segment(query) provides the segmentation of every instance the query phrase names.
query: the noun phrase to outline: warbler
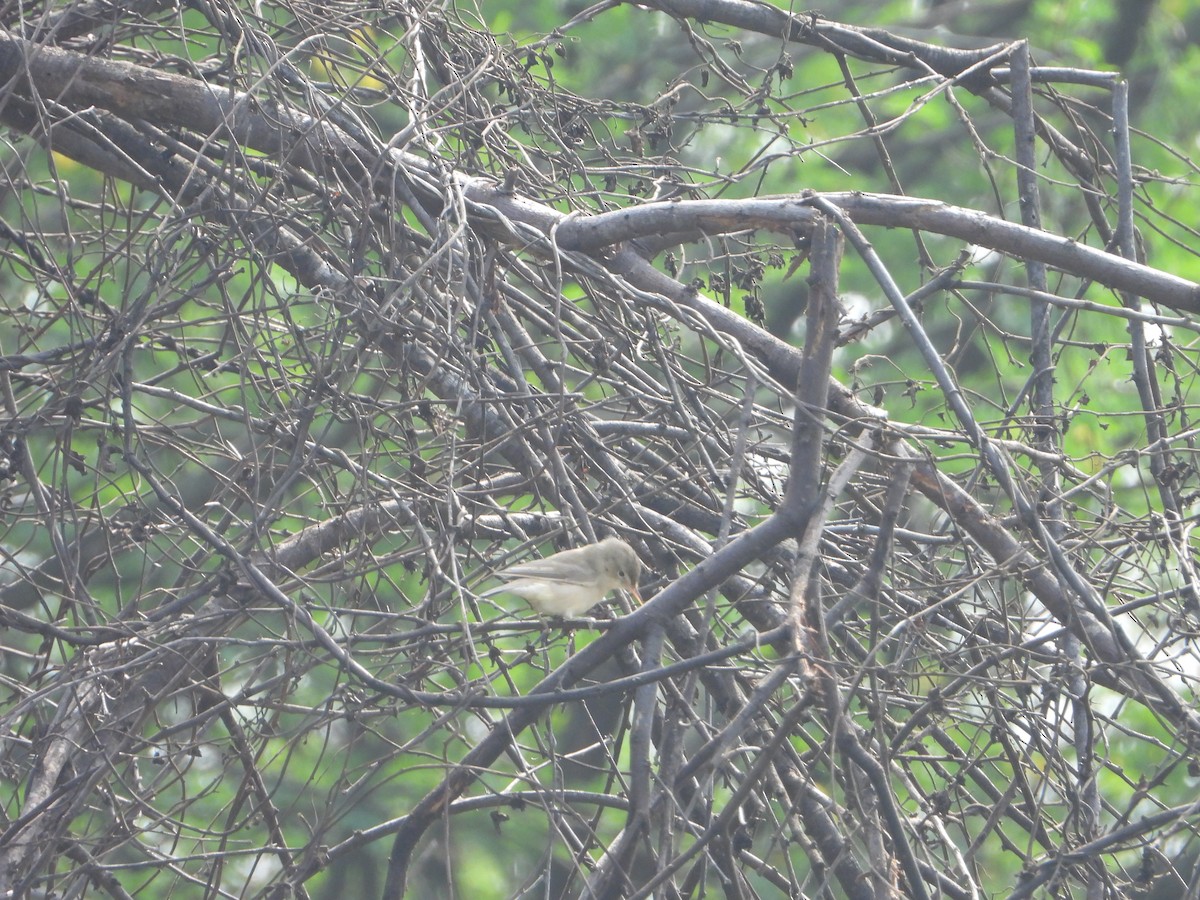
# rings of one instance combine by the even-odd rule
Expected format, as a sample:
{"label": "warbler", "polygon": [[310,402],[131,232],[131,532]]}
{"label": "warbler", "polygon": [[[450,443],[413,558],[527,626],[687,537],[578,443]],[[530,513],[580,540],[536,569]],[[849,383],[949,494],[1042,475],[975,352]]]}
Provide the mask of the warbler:
{"label": "warbler", "polygon": [[524,599],[540,614],[566,617],[582,615],[600,602],[614,589],[625,589],[640,601],[637,587],[643,564],[631,546],[618,538],[610,537],[597,543],[557,553],[543,559],[519,563],[498,571],[495,575],[507,580],[507,584],[486,591],[481,597],[507,591]]}

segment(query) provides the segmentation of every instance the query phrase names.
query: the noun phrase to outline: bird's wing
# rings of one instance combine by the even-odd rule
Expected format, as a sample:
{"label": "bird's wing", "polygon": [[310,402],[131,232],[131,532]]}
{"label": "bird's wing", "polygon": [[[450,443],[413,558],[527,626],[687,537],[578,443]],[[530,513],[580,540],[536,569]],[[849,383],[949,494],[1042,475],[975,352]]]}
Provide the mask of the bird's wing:
{"label": "bird's wing", "polygon": [[532,578],[547,581],[580,584],[590,584],[596,581],[595,573],[574,558],[569,555],[575,551],[565,551],[552,557],[554,566],[546,565],[550,560],[538,560],[516,564],[494,573],[498,576],[507,579]]}

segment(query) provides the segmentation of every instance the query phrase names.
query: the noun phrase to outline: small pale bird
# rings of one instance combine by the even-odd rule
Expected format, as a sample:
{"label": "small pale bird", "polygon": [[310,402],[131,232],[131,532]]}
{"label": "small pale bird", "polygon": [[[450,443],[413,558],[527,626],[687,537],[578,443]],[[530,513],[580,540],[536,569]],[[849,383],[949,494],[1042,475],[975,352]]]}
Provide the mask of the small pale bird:
{"label": "small pale bird", "polygon": [[618,588],[627,590],[639,600],[638,585],[642,564],[632,547],[618,538],[609,537],[597,543],[557,553],[543,559],[519,563],[494,573],[509,583],[486,591],[482,596],[506,592],[522,597],[538,612],[545,615],[570,617],[582,615],[604,599],[609,592]]}

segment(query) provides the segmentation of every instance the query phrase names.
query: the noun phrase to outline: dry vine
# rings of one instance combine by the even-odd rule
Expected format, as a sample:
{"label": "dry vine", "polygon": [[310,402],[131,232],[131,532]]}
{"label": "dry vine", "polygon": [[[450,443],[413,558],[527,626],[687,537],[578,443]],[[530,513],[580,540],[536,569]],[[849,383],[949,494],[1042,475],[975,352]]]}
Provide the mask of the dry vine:
{"label": "dry vine", "polygon": [[[243,4],[198,0],[181,7],[160,2],[55,4],[0,12],[0,116],[11,131],[4,149],[2,391],[4,703],[0,774],[10,791],[0,832],[0,891],[218,896],[298,895],[693,896],[1117,896],[1145,883],[1193,883],[1188,842],[1199,811],[1185,790],[1200,739],[1191,403],[1200,286],[1141,259],[1139,230],[1178,245],[1197,236],[1152,204],[1157,176],[1135,167],[1123,82],[1102,73],[1037,68],[1023,42],[960,51],[737,0],[664,0],[591,6],[541,40],[494,35],[462,10],[399,3]],[[612,534],[625,536],[654,569],[644,604],[565,629],[482,592],[500,562]],[[659,65],[678,67],[661,92],[648,98],[614,75],[608,96],[574,94],[554,75],[616,14],[678,29]],[[909,196],[892,153],[929,117],[951,114],[959,152],[992,179],[994,198]],[[867,164],[840,192],[796,190],[802,167],[869,150]],[[801,349],[765,324],[792,301],[804,307]],[[1081,450],[1069,431],[1127,428],[1106,457]],[[874,284],[871,309],[839,314],[838,283]],[[820,88],[792,84],[794,68],[818,59],[841,75]],[[1055,382],[1078,359],[1095,360],[1080,384]],[[1043,202],[1075,230],[1043,230]]]}

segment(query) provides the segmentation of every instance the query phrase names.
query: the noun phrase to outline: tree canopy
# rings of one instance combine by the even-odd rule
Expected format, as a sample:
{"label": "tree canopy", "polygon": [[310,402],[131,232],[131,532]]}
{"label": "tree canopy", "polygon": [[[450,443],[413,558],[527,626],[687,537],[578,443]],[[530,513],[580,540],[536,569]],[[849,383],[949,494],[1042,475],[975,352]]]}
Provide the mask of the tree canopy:
{"label": "tree canopy", "polygon": [[[1198,884],[1194,754],[1200,742],[1195,401],[1200,280],[1193,165],[1173,107],[1197,67],[1182,12],[1118,3],[1109,19],[1084,19],[1078,4],[982,4],[971,37],[850,5],[841,20],[746,0],[643,0],[636,5],[160,2],[11,4],[0,11],[0,236],[0,502],[0,615],[4,686],[0,892],[34,895],[764,897],[1176,896]],[[582,620],[548,621],[493,588],[498,568],[615,535],[647,566],[639,604],[622,591]]]}

